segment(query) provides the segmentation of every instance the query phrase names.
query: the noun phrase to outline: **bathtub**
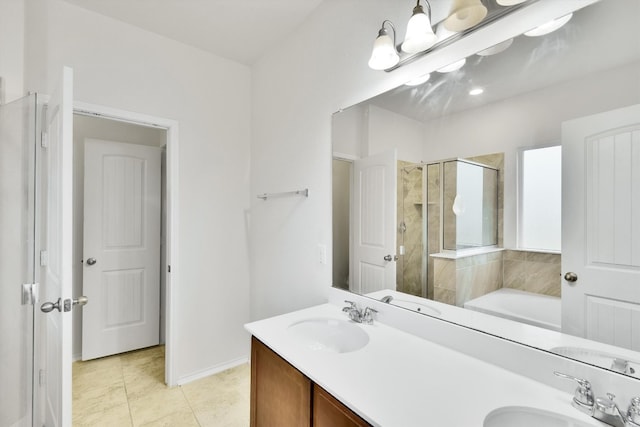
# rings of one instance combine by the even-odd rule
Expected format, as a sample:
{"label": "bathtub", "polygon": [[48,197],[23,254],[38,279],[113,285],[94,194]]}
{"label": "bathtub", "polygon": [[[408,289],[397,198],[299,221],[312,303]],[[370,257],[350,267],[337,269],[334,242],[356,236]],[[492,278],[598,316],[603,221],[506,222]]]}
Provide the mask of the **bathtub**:
{"label": "bathtub", "polygon": [[464,308],[481,312],[516,321],[560,332],[561,330],[561,298],[528,292],[514,289],[503,288],[469,301],[464,304]]}

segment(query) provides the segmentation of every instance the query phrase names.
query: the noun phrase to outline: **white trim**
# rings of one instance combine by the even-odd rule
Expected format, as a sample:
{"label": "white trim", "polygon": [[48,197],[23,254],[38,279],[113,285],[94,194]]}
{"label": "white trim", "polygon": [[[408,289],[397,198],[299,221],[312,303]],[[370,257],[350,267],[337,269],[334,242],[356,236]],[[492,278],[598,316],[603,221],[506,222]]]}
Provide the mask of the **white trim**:
{"label": "white trim", "polygon": [[354,161],[359,160],[359,157],[355,155],[337,152],[334,151],[332,154],[333,159],[353,162]]}
{"label": "white trim", "polygon": [[182,377],[177,381],[177,385],[181,386],[196,380],[207,377],[244,364],[249,363],[249,357],[242,357],[215,366],[198,372],[194,374],[189,375]]}
{"label": "white trim", "polygon": [[174,345],[175,301],[177,294],[173,289],[178,289],[179,277],[179,229],[179,123],[178,121],[100,105],[74,101],[74,113],[84,115],[98,117],[150,127],[165,129],[167,133],[166,147],[167,165],[167,220],[166,225],[168,229],[166,262],[171,268],[171,272],[167,274],[166,287],[165,330],[165,381],[168,386],[178,385],[174,371]]}

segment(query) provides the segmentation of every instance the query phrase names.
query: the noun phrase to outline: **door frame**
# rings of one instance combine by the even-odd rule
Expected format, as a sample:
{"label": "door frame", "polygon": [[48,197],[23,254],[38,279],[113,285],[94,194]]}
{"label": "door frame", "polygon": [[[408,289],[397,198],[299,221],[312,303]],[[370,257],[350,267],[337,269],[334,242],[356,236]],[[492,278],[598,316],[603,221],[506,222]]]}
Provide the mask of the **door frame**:
{"label": "door frame", "polygon": [[178,230],[179,218],[179,127],[178,121],[96,104],[74,101],[73,106],[74,114],[106,119],[165,130],[167,135],[166,146],[166,177],[167,187],[166,238],[166,264],[170,268],[166,276],[166,290],[164,318],[165,322],[165,382],[169,387],[177,385],[176,376],[173,369],[175,334],[175,305],[176,291],[179,287],[179,254],[178,250],[179,234]]}

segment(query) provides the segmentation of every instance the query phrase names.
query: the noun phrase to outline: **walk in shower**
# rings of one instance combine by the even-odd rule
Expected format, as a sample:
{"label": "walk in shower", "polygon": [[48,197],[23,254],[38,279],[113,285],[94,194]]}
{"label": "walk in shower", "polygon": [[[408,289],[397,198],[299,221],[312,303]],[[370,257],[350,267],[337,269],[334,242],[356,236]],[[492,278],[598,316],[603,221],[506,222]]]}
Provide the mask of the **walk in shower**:
{"label": "walk in shower", "polygon": [[398,263],[396,273],[398,291],[426,298],[433,299],[434,279],[433,260],[429,255],[447,252],[454,253],[475,248],[495,246],[499,244],[499,199],[500,191],[499,168],[490,164],[502,164],[504,155],[500,154],[484,156],[489,164],[467,159],[452,159],[426,163],[398,162],[398,195],[397,208],[398,216],[397,245]]}

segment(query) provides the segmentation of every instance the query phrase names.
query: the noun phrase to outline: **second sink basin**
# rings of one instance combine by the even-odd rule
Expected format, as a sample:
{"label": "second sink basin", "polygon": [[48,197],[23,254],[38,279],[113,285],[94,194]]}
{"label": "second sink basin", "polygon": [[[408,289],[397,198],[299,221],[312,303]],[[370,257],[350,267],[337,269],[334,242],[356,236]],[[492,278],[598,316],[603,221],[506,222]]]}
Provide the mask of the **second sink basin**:
{"label": "second sink basin", "polygon": [[584,427],[591,427],[591,425],[570,417],[557,413],[529,407],[510,406],[496,409],[488,414],[484,420],[483,427]]}
{"label": "second sink basin", "polygon": [[324,351],[336,353],[344,353],[358,350],[365,346],[369,341],[369,336],[361,327],[354,323],[349,321],[330,318],[314,318],[312,319],[307,319],[291,324],[288,328],[288,332],[292,334],[296,340],[311,350]]}

